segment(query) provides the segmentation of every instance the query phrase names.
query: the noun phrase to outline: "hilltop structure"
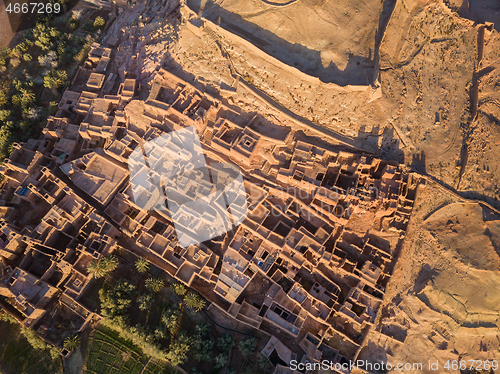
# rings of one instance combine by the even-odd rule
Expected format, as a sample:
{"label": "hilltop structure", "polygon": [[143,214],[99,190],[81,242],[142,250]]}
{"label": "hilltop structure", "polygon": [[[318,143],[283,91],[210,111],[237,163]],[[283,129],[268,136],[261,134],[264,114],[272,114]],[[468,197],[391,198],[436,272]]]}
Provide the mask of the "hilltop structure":
{"label": "hilltop structure", "polygon": [[[5,180],[0,193],[5,208],[1,211],[0,254],[5,265],[0,292],[16,310],[10,311],[27,327],[34,328],[42,337],[56,345],[71,320],[73,330],[82,330],[95,314],[78,301],[93,281],[86,269],[88,262],[112,252],[117,242],[131,252],[154,254],[154,263],[175,278],[198,291],[226,315],[273,336],[263,352],[276,364],[277,372],[293,372],[287,367],[291,361],[316,362],[326,359],[340,363],[355,359],[375,321],[402,247],[416,194],[419,177],[369,154],[350,152],[307,135],[304,131],[272,123],[258,114],[245,112],[234,103],[231,90],[217,90],[197,82],[192,84],[164,69],[158,69],[149,87],[139,87],[132,73],[127,71],[123,80],[118,73],[120,63],[108,47],[95,44],[85,67],[81,68],[59,104],[59,111],[50,119],[41,139],[19,144],[0,168]],[[238,166],[243,176],[248,209],[245,220],[233,230],[210,241],[185,247],[180,245],[170,209],[155,209],[161,190],[150,177],[143,186],[132,183],[136,175],[129,175],[128,157],[136,150],[144,150],[149,142],[165,134],[192,126],[196,129],[208,165],[218,161]],[[211,224],[210,217],[202,216],[195,227]],[[47,324],[55,316],[60,319],[58,330]],[[186,194],[204,192],[191,190],[192,185],[187,185]]]}

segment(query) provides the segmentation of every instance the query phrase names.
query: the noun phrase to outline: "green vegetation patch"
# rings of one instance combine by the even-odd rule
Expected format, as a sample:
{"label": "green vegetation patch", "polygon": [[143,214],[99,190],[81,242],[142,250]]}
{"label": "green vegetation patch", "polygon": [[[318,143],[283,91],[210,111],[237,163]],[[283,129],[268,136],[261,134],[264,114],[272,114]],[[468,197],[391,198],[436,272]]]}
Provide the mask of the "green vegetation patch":
{"label": "green vegetation patch", "polygon": [[0,360],[2,367],[6,374],[55,374],[62,373],[62,368],[61,359],[59,356],[52,358],[49,349],[35,349],[21,332],[21,327],[16,323],[9,323],[4,321],[0,321]]}
{"label": "green vegetation patch", "polygon": [[84,374],[134,374],[143,372],[145,374],[171,374],[178,373],[166,362],[152,359],[148,359],[140,350],[140,349],[129,341],[120,337],[119,333],[104,326],[100,326],[99,328],[93,331],[89,339]]}
{"label": "green vegetation patch", "polygon": [[37,14],[37,22],[32,28],[25,31],[16,45],[11,48],[0,49],[0,161],[9,156],[13,152],[12,144],[16,142],[25,142],[31,138],[38,138],[46,124],[48,117],[55,114],[57,110],[57,103],[78,67],[86,58],[93,42],[100,36],[94,32],[103,27],[105,22],[103,17],[95,17],[95,21],[98,25],[89,32],[82,32],[81,25],[82,12],[91,17],[94,12],[103,13],[99,10],[75,10],[54,19],[53,15],[47,17],[41,14]]}
{"label": "green vegetation patch", "polygon": [[124,374],[131,374],[140,373],[145,363],[144,358],[137,348],[129,343],[120,338],[111,330],[101,327],[97,330],[94,330],[90,337],[87,353],[87,357],[84,374],[105,374],[109,373]]}
{"label": "green vegetation patch", "polygon": [[177,374],[180,372],[173,368],[168,364],[151,359],[148,363],[145,369],[144,370],[143,374]]}

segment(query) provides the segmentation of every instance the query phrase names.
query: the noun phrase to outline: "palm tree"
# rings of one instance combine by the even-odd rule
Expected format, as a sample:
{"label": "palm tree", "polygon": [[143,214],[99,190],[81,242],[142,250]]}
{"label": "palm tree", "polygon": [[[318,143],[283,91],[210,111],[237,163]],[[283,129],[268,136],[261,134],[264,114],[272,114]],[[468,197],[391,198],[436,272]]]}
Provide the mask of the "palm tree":
{"label": "palm tree", "polygon": [[170,286],[170,290],[175,294],[180,297],[182,297],[186,294],[187,290],[184,284],[180,283],[175,283]]}
{"label": "palm tree", "polygon": [[95,18],[94,23],[94,28],[100,28],[105,25],[105,20],[101,17],[99,16]]}
{"label": "palm tree", "polygon": [[101,261],[94,259],[87,264],[87,272],[95,278],[101,278],[106,275],[106,273],[103,268],[102,263]]}
{"label": "palm tree", "polygon": [[20,88],[19,93],[13,96],[12,99],[13,104],[25,107],[27,107],[35,101],[35,94],[31,90],[24,88]]}
{"label": "palm tree", "polygon": [[148,278],[147,280],[146,278],[145,284],[147,289],[154,293],[161,291],[164,286],[164,282],[163,279],[159,278]]}
{"label": "palm tree", "polygon": [[250,355],[256,348],[257,342],[255,338],[253,337],[247,337],[239,342],[239,349],[242,355],[246,357]]}
{"label": "palm tree", "polygon": [[101,258],[101,261],[106,272],[107,273],[114,271],[117,268],[118,264],[118,259],[116,256],[112,255],[109,256]]}
{"label": "palm tree", "polygon": [[64,348],[65,348],[70,351],[73,351],[77,349],[80,345],[80,338],[76,335],[75,335],[71,337],[67,337],[64,341]]}
{"label": "palm tree", "polygon": [[111,255],[107,257],[103,257],[98,260],[91,260],[87,265],[87,272],[96,278],[101,278],[105,276],[117,268],[118,264],[118,260],[116,256]]}
{"label": "palm tree", "polygon": [[259,369],[263,370],[267,368],[269,364],[269,359],[265,356],[261,354],[259,354],[257,361]]}
{"label": "palm tree", "polygon": [[51,72],[44,77],[44,86],[49,89],[54,90],[59,88],[63,86],[67,83],[67,75],[66,71],[62,70],[61,71],[57,70],[52,70]]}
{"label": "palm tree", "polygon": [[143,311],[147,310],[151,304],[151,303],[153,300],[153,298],[151,294],[150,293],[147,293],[140,295],[137,299],[139,309]]}
{"label": "palm tree", "polygon": [[227,364],[228,360],[228,355],[224,353],[221,353],[215,357],[215,368],[221,368],[225,366]]}
{"label": "palm tree", "polygon": [[192,309],[197,312],[203,309],[204,308],[206,303],[204,299],[200,298],[199,295],[193,292],[190,292],[184,297],[184,301],[188,307]]}
{"label": "palm tree", "polygon": [[142,257],[135,262],[135,266],[138,272],[142,274],[146,273],[148,270],[150,265],[147,259],[146,259]]}

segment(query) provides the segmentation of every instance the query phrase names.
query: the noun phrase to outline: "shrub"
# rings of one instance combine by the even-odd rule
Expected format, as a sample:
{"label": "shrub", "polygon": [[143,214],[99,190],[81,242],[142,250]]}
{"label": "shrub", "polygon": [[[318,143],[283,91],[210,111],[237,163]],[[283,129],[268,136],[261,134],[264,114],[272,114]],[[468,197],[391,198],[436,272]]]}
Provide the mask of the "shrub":
{"label": "shrub", "polygon": [[172,341],[169,347],[169,351],[167,355],[167,359],[171,362],[172,365],[178,365],[187,362],[187,354],[189,351],[191,343],[190,339],[185,333],[181,333],[176,339]]}
{"label": "shrub", "polygon": [[263,370],[267,368],[270,362],[268,358],[261,354],[260,354],[257,361],[259,369]]}
{"label": "shrub", "polygon": [[13,57],[15,58],[11,58],[10,61],[11,66],[15,68],[18,66],[19,66],[20,62],[21,62],[19,58],[17,57]]}
{"label": "shrub", "polygon": [[213,351],[214,339],[210,335],[210,324],[204,322],[196,325],[195,330],[193,336],[192,343],[193,357],[198,361],[206,361],[208,362],[213,360]]}
{"label": "shrub", "polygon": [[76,30],[76,29],[78,26],[78,20],[73,18],[71,18],[68,23],[69,28],[72,30]]}
{"label": "shrub", "polygon": [[13,324],[17,324],[17,320],[16,319],[6,312],[2,311],[0,314],[0,320],[1,320],[8,323]]}
{"label": "shrub", "polygon": [[247,356],[251,354],[256,348],[257,342],[255,338],[251,337],[248,337],[241,340],[238,346],[240,351],[241,352],[243,356]]}
{"label": "shrub", "polygon": [[42,55],[38,57],[38,61],[42,67],[50,68],[54,68],[57,67],[58,62],[57,61],[57,54],[53,51],[49,51],[46,55]]}
{"label": "shrub", "polygon": [[27,120],[34,121],[41,117],[41,111],[39,108],[35,107],[29,107],[31,108],[27,108],[23,109],[22,114],[22,118]]}
{"label": "shrub", "polygon": [[162,323],[169,332],[173,333],[176,329],[178,326],[178,324],[181,314],[180,310],[174,306],[171,306],[165,310],[161,318]]}
{"label": "shrub", "polygon": [[81,19],[82,15],[84,9],[80,9],[76,10],[73,10],[72,13],[71,19],[77,20]]}
{"label": "shrub", "polygon": [[13,124],[11,121],[7,121],[0,129],[0,159],[2,160],[7,157],[10,153],[10,149],[9,149],[12,143],[13,134],[12,133]]}
{"label": "shrub", "polygon": [[147,310],[153,300],[153,298],[151,294],[147,293],[140,295],[137,299],[139,309],[143,311]]}
{"label": "shrub", "polygon": [[93,25],[96,29],[100,28],[105,25],[105,20],[101,17],[99,16],[95,18]]}
{"label": "shrub", "polygon": [[49,31],[49,33],[50,37],[54,38],[58,38],[61,34],[61,32],[55,28],[53,26]]}
{"label": "shrub", "polygon": [[[112,286],[106,284],[99,292],[99,297],[101,305],[101,310],[104,317],[109,318],[113,320],[114,318],[125,314],[131,306],[132,300],[136,293],[136,287],[125,279],[121,279]],[[116,321],[119,325],[127,320],[118,318]]]}
{"label": "shrub", "polygon": [[161,348],[161,347],[153,342],[154,336],[146,331],[141,326],[134,326],[132,327],[128,325],[123,316],[119,316],[123,318],[116,317],[112,319],[106,319],[104,324],[118,331],[121,337],[127,340],[129,340],[140,348],[145,355],[152,356],[158,359],[162,360],[166,358],[166,353]]}
{"label": "shrub", "polygon": [[229,352],[234,345],[234,341],[231,335],[227,334],[226,334],[221,337],[218,340],[217,344],[222,351],[226,353],[230,353]]}
{"label": "shrub", "polygon": [[0,121],[5,122],[9,117],[12,113],[10,110],[6,109],[0,109]]}
{"label": "shrub", "polygon": [[74,58],[77,62],[81,63],[87,58],[89,51],[90,53],[91,46],[93,42],[93,39],[92,39],[85,41],[82,48],[74,57]]}
{"label": "shrub", "polygon": [[0,106],[1,106],[5,105],[8,101],[8,90],[4,89],[0,89]]}
{"label": "shrub", "polygon": [[60,349],[56,347],[52,347],[50,350],[50,355],[53,360],[55,360],[59,358],[60,353]]}
{"label": "shrub", "polygon": [[51,101],[49,104],[48,109],[48,113],[50,116],[55,115],[58,110],[58,103],[54,101]]}
{"label": "shrub", "polygon": [[32,346],[33,348],[38,349],[44,349],[49,348],[49,345],[42,340],[32,329],[22,328],[21,327],[21,332],[23,335]]}
{"label": "shrub", "polygon": [[215,363],[214,367],[217,368],[221,368],[225,366],[227,364],[228,360],[228,355],[225,353],[221,353],[215,357]]}

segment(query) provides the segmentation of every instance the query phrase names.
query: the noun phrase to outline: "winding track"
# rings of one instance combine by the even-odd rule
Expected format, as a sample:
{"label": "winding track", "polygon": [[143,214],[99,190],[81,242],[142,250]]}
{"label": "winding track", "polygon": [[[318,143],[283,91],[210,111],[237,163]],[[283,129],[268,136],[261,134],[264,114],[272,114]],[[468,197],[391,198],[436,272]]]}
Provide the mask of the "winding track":
{"label": "winding track", "polygon": [[300,0],[290,0],[282,3],[278,2],[265,0],[260,0],[264,3],[268,5],[282,7],[290,5],[299,1]]}
{"label": "winding track", "polygon": [[352,137],[338,133],[337,131],[318,125],[289,110],[267,94],[251,83],[245,81],[234,65],[230,55],[220,41],[219,35],[208,26],[203,29],[212,40],[213,40],[220,50],[222,56],[227,59],[230,71],[233,78],[237,80],[239,85],[243,87],[258,98],[263,101],[268,105],[282,113],[284,116],[303,127],[309,128],[317,133],[321,136],[327,136],[334,140],[340,144],[348,147],[355,151],[367,154],[373,154],[372,152],[362,149],[357,146],[356,142]]}

